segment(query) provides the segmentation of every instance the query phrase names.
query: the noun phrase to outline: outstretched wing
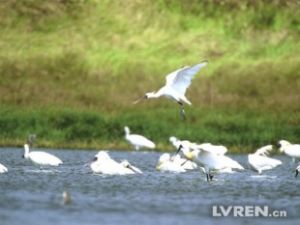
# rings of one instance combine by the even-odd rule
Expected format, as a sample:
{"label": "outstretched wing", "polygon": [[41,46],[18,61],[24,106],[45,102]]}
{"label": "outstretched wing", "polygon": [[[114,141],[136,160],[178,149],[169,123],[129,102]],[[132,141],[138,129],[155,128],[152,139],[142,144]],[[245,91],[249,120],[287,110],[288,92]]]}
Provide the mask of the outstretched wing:
{"label": "outstretched wing", "polygon": [[209,63],[206,61],[203,62],[190,67],[184,67],[169,74],[166,78],[166,86],[170,87],[175,90],[182,95],[185,95],[186,90],[190,85],[193,78],[197,73],[200,69],[207,65]]}
{"label": "outstretched wing", "polygon": [[264,146],[258,149],[254,154],[263,156],[267,156],[270,152],[272,149],[272,145],[266,145],[268,146]]}
{"label": "outstretched wing", "polygon": [[215,154],[220,155],[225,155],[228,150],[225,146],[219,145],[214,145],[210,143],[202,143],[204,144],[196,145],[196,147],[205,151],[209,151]]}

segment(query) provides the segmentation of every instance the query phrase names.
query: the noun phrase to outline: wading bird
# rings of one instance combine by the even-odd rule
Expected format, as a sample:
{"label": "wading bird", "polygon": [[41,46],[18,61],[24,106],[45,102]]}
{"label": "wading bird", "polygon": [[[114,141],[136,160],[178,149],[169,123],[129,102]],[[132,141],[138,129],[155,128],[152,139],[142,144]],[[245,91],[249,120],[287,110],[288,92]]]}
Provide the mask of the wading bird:
{"label": "wading bird", "polygon": [[291,157],[294,162],[297,160],[295,159],[300,159],[300,144],[292,144],[289,142],[285,140],[281,140],[279,141],[280,149],[279,147],[280,152],[284,152],[287,155]]}
{"label": "wading bird", "polygon": [[244,170],[244,169],[239,163],[232,159],[224,155],[214,152],[209,148],[202,147],[201,149],[199,148],[192,149],[192,150],[184,147],[181,144],[177,151],[177,154],[181,151],[186,158],[196,163],[199,167],[203,169],[203,170],[206,175],[207,181],[211,181],[213,177],[213,176],[212,172],[216,171],[217,172],[227,171],[228,169],[232,170],[233,169],[240,170]]}
{"label": "wading bird", "polygon": [[283,163],[279,160],[268,157],[269,152],[272,150],[272,145],[268,145],[260,148],[254,153],[248,155],[248,162],[252,169],[253,169],[259,173],[260,174],[261,174],[263,170],[269,170],[277,166],[282,164]]}
{"label": "wading bird", "polygon": [[193,78],[198,72],[201,68],[205,67],[208,63],[209,62],[205,60],[200,63],[193,66],[186,66],[175,71],[171,73],[166,76],[166,84],[157,91],[151,92],[146,93],[143,97],[135,101],[134,104],[138,103],[140,100],[145,99],[164,97],[171,99],[178,103],[180,106],[180,114],[183,119],[185,118],[185,112],[183,106],[185,104],[191,105],[191,102],[185,97],[185,93],[187,89],[190,85]]}
{"label": "wading bird", "polygon": [[128,126],[124,127],[125,133],[125,139],[136,149],[134,150],[139,150],[141,148],[147,148],[154,149],[155,147],[155,143],[152,142],[152,141],[141,135],[135,134],[130,134],[130,130]]}
{"label": "wading bird", "polygon": [[0,173],[4,173],[8,171],[8,170],[5,166],[0,163]]}
{"label": "wading bird", "polygon": [[95,156],[92,163],[91,162],[90,167],[94,173],[100,173],[110,175],[122,175],[131,174],[142,173],[142,171],[136,167],[132,166],[127,160],[125,160],[120,163],[112,159],[106,151],[99,151]]}
{"label": "wading bird", "polygon": [[34,141],[36,136],[34,135],[30,135],[27,142],[24,146],[24,153],[23,158],[28,159],[34,163],[35,164],[43,166],[57,166],[61,164],[63,164],[62,160],[55,156],[46,152],[40,151],[36,151],[30,152],[29,150],[29,146],[33,144],[33,140]]}

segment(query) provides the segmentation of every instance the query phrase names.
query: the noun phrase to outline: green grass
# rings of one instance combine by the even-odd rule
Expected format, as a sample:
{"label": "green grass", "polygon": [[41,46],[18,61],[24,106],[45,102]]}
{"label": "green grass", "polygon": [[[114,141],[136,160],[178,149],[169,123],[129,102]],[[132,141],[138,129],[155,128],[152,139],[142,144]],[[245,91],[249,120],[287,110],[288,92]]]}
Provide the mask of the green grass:
{"label": "green grass", "polygon": [[[207,0],[173,1],[160,0],[99,1],[95,0],[77,1],[10,0],[0,2],[0,104],[1,122],[0,145],[21,145],[29,133],[37,133],[40,146],[56,147],[95,148],[128,148],[123,138],[123,125],[129,125],[133,131],[143,133],[159,143],[159,150],[168,148],[167,139],[171,135],[196,141],[209,141],[231,146],[233,151],[248,151],[255,147],[284,138],[295,142],[299,141],[300,111],[300,7],[296,0],[271,1],[211,1]],[[187,109],[188,119],[185,123],[179,121],[178,108],[173,104],[163,100],[154,101],[133,106],[132,101],[146,92],[154,90],[164,83],[164,75],[186,64],[193,64],[207,58],[210,63],[194,80],[187,94],[194,106]]]}
{"label": "green grass", "polygon": [[34,109],[20,110],[12,107],[0,110],[0,125],[2,140],[1,144],[12,143],[9,141],[14,140],[13,144],[22,145],[29,134],[34,133],[38,135],[38,145],[45,147],[53,147],[101,149],[106,148],[128,149],[130,148],[124,139],[124,126],[128,125],[133,132],[142,133],[154,141],[159,144],[157,150],[162,150],[164,151],[172,149],[168,141],[170,136],[175,136],[184,139],[188,139],[199,143],[206,142],[210,142],[218,144],[223,144],[229,147],[232,152],[244,152],[253,151],[255,148],[265,144],[274,144],[281,139],[288,139],[295,142],[299,136],[299,117],[295,114],[283,114],[226,109],[211,108],[201,109],[187,109],[187,113],[188,117],[187,121],[181,121],[178,110],[171,107],[163,109],[139,110],[131,110],[108,115],[107,113],[102,113],[91,111],[65,109],[61,110],[53,109]]}

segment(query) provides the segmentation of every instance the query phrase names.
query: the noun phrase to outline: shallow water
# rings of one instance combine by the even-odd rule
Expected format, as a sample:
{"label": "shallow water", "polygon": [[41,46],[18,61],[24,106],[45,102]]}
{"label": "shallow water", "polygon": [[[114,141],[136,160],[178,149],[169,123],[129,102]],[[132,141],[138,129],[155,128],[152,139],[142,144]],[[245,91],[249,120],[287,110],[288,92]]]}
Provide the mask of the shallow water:
{"label": "shallow water", "polygon": [[[229,174],[219,174],[215,176],[215,181],[208,183],[204,175],[197,170],[179,174],[156,172],[155,165],[160,153],[150,152],[125,152],[111,151],[110,155],[116,160],[127,159],[134,165],[140,168],[144,173],[140,175],[114,176],[97,175],[92,173],[87,164],[98,151],[66,150],[45,150],[61,158],[65,162],[62,166],[54,168],[40,168],[21,158],[24,149],[0,148],[0,162],[8,167],[9,172],[5,174],[0,174],[0,225],[25,225],[100,224],[217,224],[300,224],[300,177],[296,179],[293,172],[296,166],[287,156],[274,157],[283,161],[283,165],[259,175],[250,170]],[[225,206],[267,206],[271,209],[287,211],[287,217],[283,218],[249,217],[234,217],[232,213],[227,217],[212,217],[212,205]],[[64,205],[62,201],[62,193],[65,189],[71,194],[72,204]],[[246,166],[247,155],[233,155],[230,156]]]}

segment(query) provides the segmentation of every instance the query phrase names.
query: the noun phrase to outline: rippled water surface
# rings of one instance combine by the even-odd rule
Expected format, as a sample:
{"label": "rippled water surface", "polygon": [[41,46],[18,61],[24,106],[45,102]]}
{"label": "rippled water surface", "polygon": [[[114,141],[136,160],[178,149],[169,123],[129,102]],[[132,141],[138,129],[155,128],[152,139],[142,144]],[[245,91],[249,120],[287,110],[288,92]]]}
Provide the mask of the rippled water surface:
{"label": "rippled water surface", "polygon": [[[0,174],[0,225],[55,225],[68,224],[72,225],[81,224],[166,224],[254,224],[300,224],[300,177],[295,178],[293,171],[296,167],[287,156],[276,156],[283,161],[282,165],[259,176],[249,169],[244,172],[231,174],[219,174],[215,176],[215,181],[207,183],[204,175],[197,170],[179,174],[156,172],[155,165],[160,153],[150,152],[125,152],[111,151],[110,155],[116,160],[127,159],[134,165],[140,168],[144,173],[140,175],[114,176],[97,175],[92,173],[87,163],[92,159],[97,151],[67,150],[45,150],[61,158],[65,162],[62,166],[54,168],[40,168],[21,158],[24,149],[0,148],[0,162],[8,167],[9,172],[5,174]],[[233,216],[218,218],[212,216],[212,205],[225,206],[242,206],[246,205],[267,206],[272,209],[287,210],[287,218],[237,218]],[[72,202],[69,206],[62,203],[62,193],[65,189],[71,194]],[[231,155],[245,167],[247,155]]]}

